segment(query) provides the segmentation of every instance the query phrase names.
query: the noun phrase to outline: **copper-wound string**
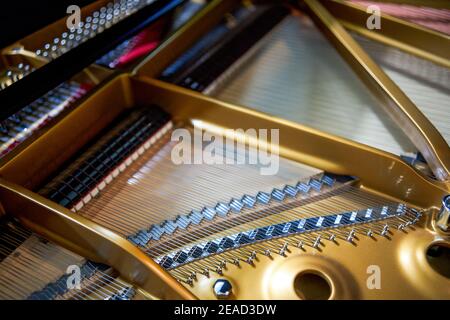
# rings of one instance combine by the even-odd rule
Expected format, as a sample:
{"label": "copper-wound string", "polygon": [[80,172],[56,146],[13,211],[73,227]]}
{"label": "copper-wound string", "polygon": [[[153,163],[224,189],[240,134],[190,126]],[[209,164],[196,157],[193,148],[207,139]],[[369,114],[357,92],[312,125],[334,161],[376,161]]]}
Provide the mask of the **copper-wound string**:
{"label": "copper-wound string", "polygon": [[[68,298],[73,299],[105,299],[113,296],[121,290],[129,288],[127,284],[111,276],[106,272],[101,271],[81,257],[36,236],[21,227],[15,225],[0,234],[1,239],[0,252],[4,253],[6,257],[0,264],[0,297],[7,299],[24,299],[28,297],[34,292],[41,290],[49,283],[65,292],[62,296],[51,287],[46,288],[58,299]],[[68,265],[80,265],[87,263],[87,268],[91,270],[92,276],[81,280],[82,290],[67,290],[65,285],[54,281],[64,275]],[[9,246],[17,248],[11,251]]]}

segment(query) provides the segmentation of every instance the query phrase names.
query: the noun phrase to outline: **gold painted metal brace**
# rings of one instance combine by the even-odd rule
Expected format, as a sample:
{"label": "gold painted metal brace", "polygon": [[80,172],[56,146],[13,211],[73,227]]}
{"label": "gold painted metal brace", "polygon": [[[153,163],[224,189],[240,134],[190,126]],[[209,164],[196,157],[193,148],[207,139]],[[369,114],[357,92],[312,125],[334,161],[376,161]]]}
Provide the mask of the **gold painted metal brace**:
{"label": "gold painted metal brace", "polygon": [[363,6],[342,1],[343,0],[320,0],[321,4],[346,28],[356,32],[366,37],[400,49],[417,56],[431,61],[450,69],[450,36],[429,29],[388,15],[381,12],[380,21],[382,28],[370,30],[366,27],[366,22],[369,15]]}
{"label": "gold painted metal brace", "polygon": [[[383,103],[385,110],[411,139],[423,154],[438,180],[426,176],[395,155],[284,119],[216,99],[203,94],[155,79],[172,62],[241,2],[213,0],[190,21],[174,33],[134,69],[112,75],[101,68],[89,69],[87,76],[98,86],[73,109],[0,162],[0,218],[6,215],[16,218],[24,227],[84,258],[110,266],[119,280],[134,288],[142,298],[159,299],[299,299],[313,298],[336,299],[423,299],[450,298],[450,281],[430,259],[429,252],[434,246],[450,247],[447,208],[441,208],[443,199],[450,193],[450,150],[442,136],[414,104],[357,43],[344,27],[377,41],[393,46],[446,67],[450,67],[447,37],[388,16],[381,16],[386,29],[378,33],[368,32],[361,27],[365,12],[357,6],[335,0],[305,0],[290,8],[295,19],[299,8],[305,8],[353,69]],[[102,190],[79,201],[73,211],[43,197],[35,192],[75,159],[98,139],[126,110],[155,104],[171,116],[170,126],[165,127],[152,147],[138,149],[132,155],[134,163],[121,162],[113,181],[104,178]],[[267,180],[255,175],[254,168],[178,167],[170,162],[172,123],[174,128],[201,129],[211,134],[221,134],[236,143],[238,138],[228,129],[278,129],[281,173]],[[382,290],[371,290],[366,283],[370,266],[382,269]],[[217,281],[227,282],[234,289],[221,296],[215,288]],[[311,293],[302,286],[304,279],[318,281],[322,286]],[[38,38],[28,37],[23,41],[36,46],[46,34],[39,31]],[[399,1],[395,3],[424,4],[421,0]],[[440,8],[444,3],[436,0],[426,3]],[[48,29],[60,31],[61,24],[56,23]],[[259,141],[249,139],[249,146],[256,147]],[[28,59],[35,59],[27,52],[20,52]],[[154,238],[141,239],[154,231]],[[7,59],[18,59],[7,52]],[[410,37],[409,32],[416,32],[417,37]],[[98,85],[108,75],[108,81]]]}
{"label": "gold painted metal brace", "polygon": [[433,172],[438,179],[446,181],[450,179],[450,148],[441,135],[431,123],[402,91],[369,56],[356,42],[340,24],[319,1],[313,0],[305,0],[304,2],[310,11],[313,19],[334,44],[336,48],[347,61],[354,70],[382,102],[385,110],[389,115],[409,137],[421,152],[429,164]]}
{"label": "gold painted metal brace", "polygon": [[77,253],[94,261],[108,264],[114,267],[126,279],[140,286],[159,299],[193,299],[193,295],[183,288],[172,278],[163,272],[159,266],[149,259],[127,241],[114,233],[94,223],[76,215],[72,212],[21,187],[5,181],[0,181],[0,200],[4,211],[17,217],[26,227],[63,246]]}
{"label": "gold painted metal brace", "polygon": [[[94,95],[90,97],[58,125],[36,140],[32,147],[22,151],[20,157],[10,162],[0,170],[4,178],[22,183],[26,182],[25,172],[28,177],[36,176],[40,164],[25,160],[35,158],[37,154],[41,154],[44,162],[54,156],[42,152],[51,140],[58,138],[68,142],[72,139],[76,139],[92,125],[87,119],[100,110],[110,105],[114,101],[118,110],[151,102],[163,106],[173,117],[175,122],[196,123],[212,131],[237,127],[245,129],[278,127],[281,133],[280,146],[280,156],[314,166],[320,169],[343,174],[358,176],[362,180],[358,187],[375,194],[382,194],[389,199],[397,199],[416,208],[429,208],[438,206],[441,198],[448,192],[448,186],[426,179],[395,156],[343,139],[332,136],[303,126],[209,98],[197,93],[155,80],[143,78],[138,79],[123,75],[106,85]],[[204,292],[216,276],[201,280],[206,286],[200,284],[182,289],[178,283],[141,251],[125,239],[102,227],[13,183],[1,180],[0,199],[5,211],[17,217],[24,225],[58,243],[92,260],[106,263],[116,269],[124,279],[139,286],[157,298],[193,298],[188,289],[201,298],[211,297],[209,292]],[[248,274],[239,272],[240,276],[233,281],[242,281]],[[78,125],[74,127],[70,125],[76,118]],[[275,249],[279,240],[269,245]],[[116,99],[117,94],[128,99]],[[60,161],[70,154],[61,155]],[[246,293],[238,298],[249,297]],[[335,249],[330,251],[338,253],[338,248]],[[65,149],[65,154],[73,151]],[[335,297],[345,297],[337,293]],[[259,258],[255,261],[262,261],[266,259]],[[380,245],[377,250],[383,251]]]}

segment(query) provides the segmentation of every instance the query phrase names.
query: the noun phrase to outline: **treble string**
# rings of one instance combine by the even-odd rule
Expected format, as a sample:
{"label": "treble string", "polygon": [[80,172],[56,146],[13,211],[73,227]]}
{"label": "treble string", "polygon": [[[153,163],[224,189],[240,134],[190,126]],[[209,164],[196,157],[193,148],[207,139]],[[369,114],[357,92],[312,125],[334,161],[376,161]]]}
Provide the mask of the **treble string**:
{"label": "treble string", "polygon": [[[41,290],[42,296],[48,299],[108,299],[119,295],[127,290],[133,290],[131,286],[109,274],[115,273],[110,268],[105,272],[98,270],[98,267],[79,256],[50,242],[45,241],[15,223],[1,223],[0,228],[0,252],[5,254],[5,258],[0,263],[0,297],[6,299],[24,299]],[[85,265],[86,272],[92,276],[81,278],[82,290],[69,290],[65,281],[56,281],[64,276],[69,265],[76,265],[80,266]]]}

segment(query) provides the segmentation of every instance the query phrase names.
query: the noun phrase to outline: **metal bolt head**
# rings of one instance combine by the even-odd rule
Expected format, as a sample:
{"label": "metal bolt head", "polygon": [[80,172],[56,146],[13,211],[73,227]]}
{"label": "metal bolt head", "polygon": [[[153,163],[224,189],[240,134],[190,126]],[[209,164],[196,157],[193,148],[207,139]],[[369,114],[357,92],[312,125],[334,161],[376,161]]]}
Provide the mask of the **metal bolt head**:
{"label": "metal bolt head", "polygon": [[444,208],[445,208],[446,211],[450,211],[450,195],[446,195],[443,199],[442,203]]}
{"label": "metal bolt head", "polygon": [[214,283],[213,288],[215,296],[219,299],[225,299],[229,298],[232,292],[232,286],[230,282],[228,280],[224,279],[219,279]]}
{"label": "metal bolt head", "polygon": [[443,199],[442,202],[442,206],[437,218],[437,224],[439,228],[443,231],[449,231],[450,225],[450,195],[446,195]]}

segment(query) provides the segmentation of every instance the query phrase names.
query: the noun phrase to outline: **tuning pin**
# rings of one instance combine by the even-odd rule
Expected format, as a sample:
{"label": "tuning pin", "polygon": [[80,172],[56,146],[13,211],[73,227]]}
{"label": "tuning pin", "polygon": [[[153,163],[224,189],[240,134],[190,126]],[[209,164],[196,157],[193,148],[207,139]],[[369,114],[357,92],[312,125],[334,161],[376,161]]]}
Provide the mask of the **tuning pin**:
{"label": "tuning pin", "polygon": [[223,270],[221,266],[217,266],[215,270],[217,274],[218,273],[219,275],[223,275]]}
{"label": "tuning pin", "polygon": [[318,235],[316,239],[313,244],[313,248],[316,248],[316,250],[321,243],[321,235]]}
{"label": "tuning pin", "polygon": [[3,122],[1,123],[0,124],[0,131],[2,134],[6,134],[8,133],[8,129],[7,125]]}
{"label": "tuning pin", "polygon": [[253,251],[251,255],[250,253],[250,255],[247,259],[246,262],[251,265],[254,265],[253,261],[256,256],[257,255],[253,255]]}
{"label": "tuning pin", "polygon": [[288,242],[285,242],[279,252],[280,255],[285,256],[286,252],[288,248]]}
{"label": "tuning pin", "polygon": [[382,236],[386,236],[388,232],[389,228],[390,227],[386,224],[383,228],[382,232],[381,233]]}
{"label": "tuning pin", "polygon": [[300,240],[297,245],[297,247],[303,250],[304,244],[305,243],[301,240]]}
{"label": "tuning pin", "polygon": [[17,124],[18,124],[22,121],[21,117],[17,114],[13,114],[13,115],[8,118],[8,119]]}
{"label": "tuning pin", "polygon": [[353,229],[349,232],[347,239],[346,240],[351,243],[353,242],[353,239],[355,232]]}

